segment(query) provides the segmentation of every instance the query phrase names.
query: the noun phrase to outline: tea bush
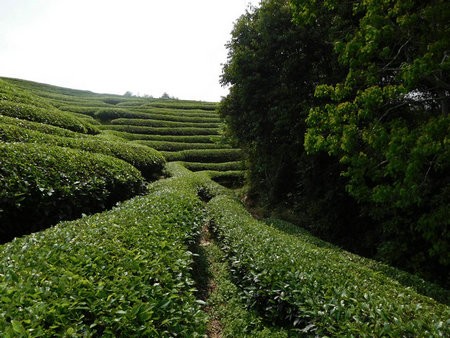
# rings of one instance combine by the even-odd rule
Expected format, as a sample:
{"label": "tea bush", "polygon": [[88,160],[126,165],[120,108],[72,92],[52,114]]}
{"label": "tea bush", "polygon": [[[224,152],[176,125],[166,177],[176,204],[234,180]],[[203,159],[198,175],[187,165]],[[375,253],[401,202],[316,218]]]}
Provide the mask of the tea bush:
{"label": "tea bush", "polygon": [[125,132],[109,130],[103,130],[103,133],[114,135],[128,140],[132,140],[155,141],[180,142],[193,143],[214,143],[213,139],[218,137],[218,135],[169,135],[147,134],[129,133]]}
{"label": "tea bush", "polygon": [[143,178],[138,170],[131,165],[121,160],[108,156],[44,144],[20,143],[0,143],[0,243],[13,237],[41,229],[62,220],[80,217],[82,213],[90,213],[97,212],[113,205],[117,202],[127,199],[145,191]]}
{"label": "tea bush", "polygon": [[194,162],[180,162],[188,169],[194,171],[202,171],[206,170],[219,171],[236,171],[243,170],[245,167],[245,163],[242,161],[233,161],[229,162],[216,163]]}
{"label": "tea bush", "polygon": [[195,149],[191,150],[186,150],[175,152],[162,152],[162,153],[168,161],[176,161],[199,162],[227,162],[236,161],[242,159],[243,157],[242,151],[239,149]]}
{"label": "tea bush", "polygon": [[71,130],[77,132],[82,133],[95,134],[99,132],[97,128],[88,123],[84,122],[69,114],[58,110],[55,108],[42,108],[27,104],[4,100],[0,100],[0,114],[8,116],[51,125]]}
{"label": "tea bush", "polygon": [[185,127],[200,128],[218,128],[218,123],[214,122],[210,122],[188,121],[190,122],[182,121],[170,121],[159,119],[152,119],[146,118],[148,119],[130,118],[119,118],[111,121],[111,124],[118,125],[136,125],[141,126],[160,127],[187,128]]}
{"label": "tea bush", "polygon": [[118,142],[103,140],[96,138],[73,138],[56,136],[35,131],[23,129],[18,126],[10,125],[5,125],[0,123],[0,140],[7,142],[23,142],[46,143],[52,145],[77,149],[113,156],[123,160],[131,164],[141,171],[146,178],[151,179],[158,176],[162,171],[165,161],[164,157],[157,151],[151,148],[142,145],[123,142]]}
{"label": "tea bush", "polygon": [[226,196],[217,196],[208,203],[208,211],[223,248],[227,254],[236,281],[243,290],[248,303],[256,308],[266,319],[274,324],[298,328],[301,333],[312,336],[425,336],[442,337],[450,335],[450,308],[415,292],[412,288],[403,286],[394,279],[373,270],[359,258],[319,240],[311,241],[311,237],[294,236],[254,219],[238,201]]}
{"label": "tea bush", "polygon": [[7,124],[22,128],[23,129],[38,131],[38,132],[60,136],[67,137],[86,137],[86,135],[68,130],[63,128],[54,126],[47,124],[36,122],[0,115],[0,124],[4,125]]}
{"label": "tea bush", "polygon": [[68,336],[173,337],[203,337],[205,333],[205,315],[194,295],[195,289],[191,273],[193,255],[188,249],[189,244],[196,240],[203,223],[203,206],[193,189],[182,179],[173,178],[150,186],[149,194],[123,203],[112,210],[70,222],[65,222],[47,230],[17,239],[0,247],[0,331],[4,337],[31,336]]}
{"label": "tea bush", "polygon": [[133,142],[134,143],[140,144],[156,149],[160,151],[176,151],[194,149],[215,149],[232,148],[226,145],[215,143],[193,143],[183,142],[161,141],[138,140]]}
{"label": "tea bush", "polygon": [[125,132],[129,133],[144,134],[170,135],[211,135],[218,134],[220,128],[204,128],[182,127],[177,128],[169,127],[150,127],[144,126],[122,125],[105,125],[100,129],[107,130],[111,130]]}

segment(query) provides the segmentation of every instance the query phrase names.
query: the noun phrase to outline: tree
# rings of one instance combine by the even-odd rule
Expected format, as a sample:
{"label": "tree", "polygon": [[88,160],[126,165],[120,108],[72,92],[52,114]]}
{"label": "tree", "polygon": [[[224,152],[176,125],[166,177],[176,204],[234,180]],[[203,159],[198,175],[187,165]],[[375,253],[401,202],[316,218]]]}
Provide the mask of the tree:
{"label": "tree", "polygon": [[[331,27],[329,35],[342,66],[347,68],[346,76],[337,83],[322,84],[316,87],[315,96],[324,102],[310,110],[304,146],[309,153],[325,152],[339,159],[344,169],[342,173],[347,179],[347,191],[362,207],[367,215],[380,224],[379,234],[378,256],[390,262],[441,280],[445,284],[445,272],[450,264],[450,176],[450,121],[449,114],[450,72],[450,5],[449,1],[391,0],[384,1],[367,0],[353,2],[353,17],[358,21],[342,30]],[[317,1],[292,0],[297,24],[315,25],[319,12],[337,13],[338,1],[329,0]]]}
{"label": "tree", "polygon": [[[345,194],[343,178],[339,176],[340,164],[325,154],[307,155],[304,149],[304,135],[306,131],[306,120],[310,107],[315,104],[314,88],[321,83],[341,79],[344,75],[333,51],[333,45],[323,38],[330,16],[320,18],[324,23],[319,27],[295,24],[292,19],[292,9],[288,0],[265,0],[259,8],[248,11],[237,20],[228,47],[228,60],[223,69],[222,84],[231,86],[230,93],[221,103],[219,111],[227,121],[228,132],[249,156],[251,194],[273,207],[287,206],[302,214],[302,223],[324,238],[338,240],[342,244],[353,242],[353,235],[361,233],[358,229],[360,222],[353,222],[358,216],[358,209],[353,200]],[[342,18],[350,15],[352,9],[342,7]]]}

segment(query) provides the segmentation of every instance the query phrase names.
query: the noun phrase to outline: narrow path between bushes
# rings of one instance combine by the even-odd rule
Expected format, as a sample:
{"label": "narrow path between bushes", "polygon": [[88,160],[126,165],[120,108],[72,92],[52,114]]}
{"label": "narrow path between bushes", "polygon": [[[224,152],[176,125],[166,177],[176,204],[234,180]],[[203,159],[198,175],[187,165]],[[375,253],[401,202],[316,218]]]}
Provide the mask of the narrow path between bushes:
{"label": "narrow path between bushes", "polygon": [[213,293],[217,292],[218,282],[218,272],[220,264],[224,264],[219,261],[217,255],[220,250],[213,240],[209,230],[208,223],[203,226],[198,246],[195,249],[197,255],[194,264],[194,278],[196,281],[198,289],[197,297],[204,302],[204,310],[207,314],[209,318],[207,325],[207,337],[214,338],[222,338],[222,325],[218,316],[215,307],[218,305],[211,302]]}

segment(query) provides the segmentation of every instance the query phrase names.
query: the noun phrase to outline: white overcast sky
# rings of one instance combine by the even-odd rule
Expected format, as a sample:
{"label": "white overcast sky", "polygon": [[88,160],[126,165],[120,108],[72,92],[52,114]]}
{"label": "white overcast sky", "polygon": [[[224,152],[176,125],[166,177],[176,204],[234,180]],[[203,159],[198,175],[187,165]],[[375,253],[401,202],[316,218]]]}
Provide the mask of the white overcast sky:
{"label": "white overcast sky", "polygon": [[249,4],[258,5],[259,0],[0,0],[0,76],[13,77],[72,88],[89,90],[101,93],[123,94],[127,91],[142,95],[161,96],[164,92],[181,99],[216,101],[227,94],[227,89],[221,87],[219,82],[222,66],[226,61],[227,53],[225,43],[230,40],[230,34],[236,19],[245,12]]}

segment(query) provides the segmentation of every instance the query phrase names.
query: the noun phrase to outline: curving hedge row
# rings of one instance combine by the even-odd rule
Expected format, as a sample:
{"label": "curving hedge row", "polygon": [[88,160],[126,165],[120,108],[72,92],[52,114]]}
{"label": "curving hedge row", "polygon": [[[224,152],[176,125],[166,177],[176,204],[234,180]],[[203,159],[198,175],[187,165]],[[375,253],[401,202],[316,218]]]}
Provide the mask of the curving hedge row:
{"label": "curving hedge row", "polygon": [[210,163],[202,162],[180,162],[188,169],[194,171],[239,171],[245,169],[245,163],[242,161],[232,161],[230,162],[214,162]]}
{"label": "curving hedge row", "polygon": [[222,149],[226,148],[229,149],[232,147],[227,145],[216,143],[195,143],[183,142],[161,141],[137,140],[132,142],[150,147],[156,149],[160,151],[176,151],[194,149]]}
{"label": "curving hedge row", "polygon": [[0,143],[0,243],[17,236],[44,228],[61,220],[80,217],[82,213],[88,213],[97,212],[105,208],[110,207],[119,201],[127,199],[145,191],[144,181],[139,171],[131,165],[121,160],[108,156],[54,146],[47,144],[17,143]]}
{"label": "curving hedge row", "polygon": [[311,236],[299,234],[293,235],[254,219],[237,200],[224,196],[219,196],[208,202],[208,211],[220,240],[230,262],[232,271],[248,302],[253,306],[268,320],[274,324],[297,328],[300,334],[312,336],[370,336],[407,337],[420,336],[445,337],[450,335],[450,308],[416,292],[410,287],[405,287],[393,278],[371,268],[371,264],[365,264],[365,260],[334,247]]}
{"label": "curving hedge row", "polygon": [[219,137],[217,134],[213,135],[168,135],[148,134],[130,133],[105,129],[102,134],[107,134],[116,136],[127,140],[134,141],[160,141],[175,142],[198,143],[215,143]]}
{"label": "curving hedge row", "polygon": [[0,79],[0,101],[5,100],[18,102],[26,104],[30,104],[36,106],[44,108],[52,108],[52,106],[44,99],[38,96],[31,93],[30,91],[22,89],[13,84],[14,80],[5,78],[6,79]]}
{"label": "curving hedge row", "polygon": [[38,122],[55,126],[81,133],[92,134],[96,134],[99,132],[97,128],[88,123],[81,120],[71,115],[72,114],[60,111],[55,108],[41,108],[33,105],[4,100],[0,100],[0,114],[8,116],[36,122]]}
{"label": "curving hedge row", "polygon": [[109,155],[125,161],[131,164],[141,171],[146,178],[150,179],[159,176],[164,166],[165,160],[163,156],[157,151],[151,148],[142,145],[123,142],[118,142],[103,140],[96,138],[72,138],[42,133],[37,131],[24,129],[19,126],[2,124],[0,121],[0,140],[6,142],[22,142],[45,143],[51,145],[72,148],[102,154]]}
{"label": "curving hedge row", "polygon": [[171,121],[156,119],[121,118],[111,120],[111,124],[116,125],[135,125],[139,126],[162,127],[185,128],[187,127],[198,128],[218,128],[219,123],[213,122],[214,123],[209,122],[191,121],[192,122],[178,121]]}
{"label": "curving hedge row", "polygon": [[186,179],[171,179],[151,185],[149,194],[123,203],[109,211],[70,222],[61,223],[54,227],[13,241],[0,247],[0,332],[7,337],[29,336],[112,337],[205,337],[206,317],[194,295],[195,289],[191,271],[193,256],[188,247],[197,238],[203,223],[203,206]]}
{"label": "curving hedge row", "polygon": [[23,129],[38,131],[38,132],[60,136],[65,137],[86,137],[87,135],[79,133],[66,129],[59,127],[54,126],[47,124],[25,120],[1,115],[0,113],[0,124],[4,125],[7,124],[22,128]]}
{"label": "curving hedge row", "polygon": [[105,125],[100,129],[106,130],[110,130],[124,132],[128,133],[143,134],[171,135],[191,135],[195,136],[200,135],[217,135],[219,131],[219,128],[204,128],[182,127],[178,128],[168,127],[154,127],[127,125]]}
{"label": "curving hedge row", "polygon": [[175,152],[168,152],[162,151],[162,153],[168,161],[175,161],[198,162],[225,162],[238,161],[243,158],[243,152],[239,149],[195,149],[191,150],[186,150]]}

